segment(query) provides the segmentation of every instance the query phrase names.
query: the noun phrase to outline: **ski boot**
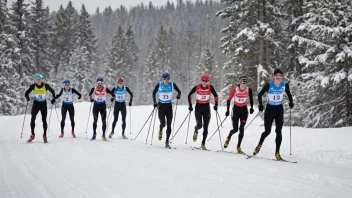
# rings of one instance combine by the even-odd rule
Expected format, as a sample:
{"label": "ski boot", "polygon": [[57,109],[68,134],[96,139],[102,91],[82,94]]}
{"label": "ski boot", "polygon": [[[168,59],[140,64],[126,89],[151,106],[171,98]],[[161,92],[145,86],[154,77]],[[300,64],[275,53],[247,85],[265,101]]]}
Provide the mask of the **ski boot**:
{"label": "ski boot", "polygon": [[63,138],[64,136],[64,132],[61,132],[60,136],[59,137],[59,138]]}
{"label": "ski boot", "polygon": [[105,141],[106,141],[106,139],[105,135],[102,135],[102,140]]}
{"label": "ski boot", "polygon": [[169,142],[166,142],[165,144],[165,148],[167,148],[171,149],[170,144],[169,146]]}
{"label": "ski boot", "polygon": [[158,138],[160,142],[162,139],[162,131],[160,131],[158,135]]}
{"label": "ski boot", "polygon": [[225,140],[224,148],[227,148],[230,142],[231,138],[232,137],[227,137],[226,142]]}
{"label": "ski boot", "polygon": [[122,139],[128,139],[123,133],[122,135]]}
{"label": "ski boot", "polygon": [[92,138],[90,139],[91,141],[96,139],[96,134],[93,134]]}
{"label": "ski boot", "polygon": [[28,141],[26,142],[32,142],[33,139],[35,139],[35,135],[31,135]]}
{"label": "ski boot", "polygon": [[109,134],[109,138],[113,138],[112,137],[114,134],[114,132],[112,132]]}
{"label": "ski boot", "polygon": [[260,150],[262,145],[260,144],[258,144],[253,153],[254,156],[258,154]]}
{"label": "ski boot", "polygon": [[239,153],[243,153],[240,146],[237,146],[237,152]]}
{"label": "ski boot", "polygon": [[208,150],[205,146],[205,144],[201,144],[201,149],[204,150]]}
{"label": "ski boot", "polygon": [[43,135],[43,139],[44,143],[48,143],[46,135]]}
{"label": "ski boot", "polygon": [[281,158],[281,156],[279,152],[275,152],[275,156],[278,161],[284,160]]}
{"label": "ski boot", "polygon": [[73,138],[76,138],[75,132],[73,130],[72,133],[71,133]]}
{"label": "ski boot", "polygon": [[195,129],[193,137],[193,141],[196,142],[197,141],[198,131],[196,130]]}

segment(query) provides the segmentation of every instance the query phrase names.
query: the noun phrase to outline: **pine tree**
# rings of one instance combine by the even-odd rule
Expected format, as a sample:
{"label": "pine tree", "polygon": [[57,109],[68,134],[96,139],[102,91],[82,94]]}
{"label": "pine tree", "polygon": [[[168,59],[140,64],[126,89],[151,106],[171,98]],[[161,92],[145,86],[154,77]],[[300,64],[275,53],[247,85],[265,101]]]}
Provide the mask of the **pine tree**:
{"label": "pine tree", "polygon": [[350,1],[344,0],[340,1],[336,0],[326,1],[319,1],[315,0],[306,2],[304,6],[308,9],[307,13],[297,19],[303,21],[298,27],[295,35],[292,39],[293,43],[300,54],[297,58],[302,68],[302,72],[299,78],[303,79],[303,83],[296,82],[297,85],[301,85],[300,89],[305,90],[305,97],[301,97],[299,102],[303,103],[306,111],[300,112],[304,126],[309,127],[329,127],[352,126],[352,104],[351,100],[352,92],[351,86],[352,76],[352,71],[351,67],[352,63],[352,25],[351,16],[352,6]]}
{"label": "pine tree", "polygon": [[157,79],[160,79],[160,66],[158,65],[159,61],[158,62],[157,57],[158,51],[157,53],[156,48],[153,44],[153,40],[149,45],[148,50],[148,54],[146,58],[145,58],[143,74],[143,83],[142,88],[143,86],[141,93],[140,92],[141,97],[138,98],[141,104],[151,104],[153,100],[152,99],[151,97],[146,97],[151,95],[152,90],[153,90],[155,85],[158,83]]}
{"label": "pine tree", "polygon": [[32,6],[30,10],[29,18],[30,24],[29,32],[29,36],[31,47],[34,67],[37,68],[37,71],[43,74],[47,77],[49,76],[49,72],[51,71],[52,67],[50,60],[50,56],[52,55],[51,46],[52,28],[51,24],[51,20],[49,10],[43,7],[43,0],[36,0],[32,2]]}
{"label": "pine tree", "polygon": [[136,37],[133,30],[132,31],[132,26],[129,26],[127,30],[125,35],[126,41],[126,67],[128,68],[128,72],[127,76],[124,76],[128,83],[128,86],[132,89],[139,93],[140,80],[139,79],[139,66],[138,62],[139,58],[139,50],[138,46],[136,42]]}
{"label": "pine tree", "polygon": [[196,78],[199,83],[200,75],[206,73],[207,74],[210,76],[210,81],[213,86],[214,86],[215,90],[219,91],[219,82],[217,79],[219,78],[218,67],[214,59],[213,54],[209,48],[205,48],[203,52],[202,58],[202,62],[199,65],[198,74],[199,74]]}
{"label": "pine tree", "polygon": [[227,81],[223,91],[228,93],[233,85],[238,82],[233,80],[238,78],[241,75],[246,75],[252,83],[249,83],[260,89],[270,76],[272,69],[278,65],[272,57],[279,52],[280,40],[277,38],[280,33],[280,20],[279,22],[280,11],[277,0],[262,0],[254,1],[246,0],[242,1],[232,0],[222,0],[230,6],[218,12],[217,15],[222,19],[231,19],[228,26],[221,31],[229,35],[221,38],[223,53],[224,53],[232,57],[232,60],[225,65],[227,69]]}

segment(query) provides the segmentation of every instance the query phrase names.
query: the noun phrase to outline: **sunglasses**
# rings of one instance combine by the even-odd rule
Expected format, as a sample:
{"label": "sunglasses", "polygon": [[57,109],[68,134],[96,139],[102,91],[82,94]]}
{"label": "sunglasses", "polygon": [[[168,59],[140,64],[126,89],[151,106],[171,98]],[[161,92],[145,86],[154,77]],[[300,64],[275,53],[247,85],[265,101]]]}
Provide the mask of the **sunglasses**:
{"label": "sunglasses", "polygon": [[65,86],[71,86],[69,84],[65,84]]}
{"label": "sunglasses", "polygon": [[241,84],[247,84],[247,82],[245,81],[240,81]]}
{"label": "sunglasses", "polygon": [[281,76],[275,76],[275,80],[276,79],[280,80],[284,77],[280,75]]}
{"label": "sunglasses", "polygon": [[123,81],[119,81],[118,83],[121,84],[119,83],[123,83]]}
{"label": "sunglasses", "polygon": [[169,80],[171,78],[163,78],[163,80]]}
{"label": "sunglasses", "polygon": [[203,80],[202,82],[208,83],[210,81]]}

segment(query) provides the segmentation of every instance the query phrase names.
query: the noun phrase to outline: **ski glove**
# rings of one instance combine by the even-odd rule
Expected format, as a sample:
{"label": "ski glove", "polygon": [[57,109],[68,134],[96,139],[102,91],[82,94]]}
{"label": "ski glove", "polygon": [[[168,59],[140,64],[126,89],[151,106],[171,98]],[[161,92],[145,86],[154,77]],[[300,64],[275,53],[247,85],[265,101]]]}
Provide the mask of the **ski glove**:
{"label": "ski glove", "polygon": [[94,102],[94,99],[90,99],[90,102]]}
{"label": "ski glove", "polygon": [[253,114],[254,110],[251,106],[250,110],[250,114]]}
{"label": "ski glove", "polygon": [[193,111],[193,108],[191,104],[188,109],[190,110],[188,111]]}
{"label": "ski glove", "polygon": [[218,108],[218,105],[216,105],[213,107],[216,112]]}
{"label": "ski glove", "polygon": [[229,111],[226,111],[225,114],[226,117],[229,116],[230,112],[229,114]]}
{"label": "ski glove", "polygon": [[132,102],[129,102],[129,106],[132,106]]}
{"label": "ski glove", "polygon": [[114,102],[114,98],[111,98],[110,101],[113,102]]}
{"label": "ski glove", "polygon": [[292,109],[294,107],[294,103],[289,103],[289,107]]}
{"label": "ski glove", "polygon": [[78,99],[81,99],[81,96],[79,96]]}
{"label": "ski glove", "polygon": [[154,103],[153,107],[154,106],[155,109],[157,107],[157,103]]}
{"label": "ski glove", "polygon": [[55,98],[51,100],[51,104],[54,104],[55,102]]}
{"label": "ski glove", "polygon": [[31,100],[30,99],[28,96],[26,98],[27,102]]}
{"label": "ski glove", "polygon": [[259,105],[258,108],[260,112],[262,112],[264,108],[263,105]]}
{"label": "ski glove", "polygon": [[176,98],[179,99],[180,99],[180,94],[178,94]]}

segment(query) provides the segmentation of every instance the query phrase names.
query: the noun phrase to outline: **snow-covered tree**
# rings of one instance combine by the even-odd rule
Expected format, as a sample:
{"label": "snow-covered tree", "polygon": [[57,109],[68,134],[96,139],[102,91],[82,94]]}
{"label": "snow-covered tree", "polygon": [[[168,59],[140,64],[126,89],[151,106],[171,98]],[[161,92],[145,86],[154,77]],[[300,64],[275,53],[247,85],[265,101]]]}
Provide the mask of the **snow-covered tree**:
{"label": "snow-covered tree", "polygon": [[352,92],[351,86],[352,78],[352,16],[351,18],[352,8],[351,1],[345,0],[339,0],[321,1],[313,0],[305,3],[305,6],[309,11],[298,19],[303,21],[298,27],[295,35],[292,39],[293,44],[299,53],[298,60],[300,65],[302,65],[302,72],[298,79],[302,79],[303,83],[295,82],[300,89],[305,90],[306,95],[298,102],[304,105],[305,109],[301,114],[303,125],[309,127],[327,127],[352,126],[352,104],[351,100]]}

